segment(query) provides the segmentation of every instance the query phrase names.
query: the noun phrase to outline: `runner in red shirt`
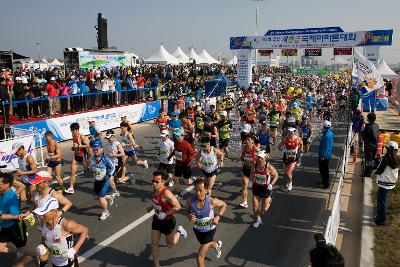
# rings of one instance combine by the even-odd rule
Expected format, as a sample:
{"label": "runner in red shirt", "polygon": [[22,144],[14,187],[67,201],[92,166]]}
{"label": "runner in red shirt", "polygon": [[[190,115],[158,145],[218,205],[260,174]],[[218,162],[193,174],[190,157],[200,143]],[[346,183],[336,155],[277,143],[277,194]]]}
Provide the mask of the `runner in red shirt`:
{"label": "runner in red shirt", "polygon": [[159,112],[160,115],[159,116],[155,121],[155,124],[159,126],[160,132],[168,129],[168,124],[169,118],[163,110],[164,109],[160,109]]}
{"label": "runner in red shirt", "polygon": [[248,204],[247,200],[248,198],[248,194],[249,180],[252,176],[254,172],[254,167],[256,159],[256,153],[259,149],[255,146],[254,141],[252,136],[248,136],[245,140],[245,145],[243,148],[241,159],[243,163],[242,172],[242,193],[243,201],[244,202],[239,205],[244,208],[248,208]]}

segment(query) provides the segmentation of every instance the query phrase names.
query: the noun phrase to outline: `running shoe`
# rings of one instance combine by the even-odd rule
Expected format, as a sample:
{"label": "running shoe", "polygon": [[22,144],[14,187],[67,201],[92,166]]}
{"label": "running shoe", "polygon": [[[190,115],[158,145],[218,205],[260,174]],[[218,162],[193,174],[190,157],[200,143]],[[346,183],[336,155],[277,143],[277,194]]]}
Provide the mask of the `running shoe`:
{"label": "running shoe", "polygon": [[115,191],[112,195],[112,197],[119,197],[120,195],[119,191]]}
{"label": "running shoe", "polygon": [[105,220],[110,216],[110,212],[107,210],[103,211],[103,212],[99,219],[103,221],[104,220]]}
{"label": "running shoe", "polygon": [[248,208],[248,203],[246,202],[244,202],[240,204],[239,205],[244,208]]}
{"label": "running shoe", "polygon": [[221,250],[222,246],[222,242],[223,241],[219,240],[215,243],[217,243],[216,251],[217,253],[216,258],[220,258],[222,253],[222,248]]}
{"label": "running shoe", "polygon": [[177,232],[181,235],[180,236],[186,239],[187,237],[187,231],[182,227],[184,226],[178,226],[177,228]]}
{"label": "running shoe", "polygon": [[74,194],[74,189],[70,187],[66,190],[65,189],[65,193],[70,194]]}
{"label": "running shoe", "polygon": [[262,222],[260,219],[258,219],[251,225],[255,228],[258,228],[259,226]]}
{"label": "running shoe", "polygon": [[112,195],[107,195],[106,194],[105,199],[109,201],[109,205],[112,206],[114,202],[114,198],[116,198]]}
{"label": "running shoe", "polygon": [[144,168],[147,169],[148,169],[149,166],[147,160],[144,160]]}
{"label": "running shoe", "polygon": [[287,184],[287,190],[290,191],[293,189],[292,182],[291,182]]}
{"label": "running shoe", "polygon": [[174,186],[174,181],[173,180],[169,180],[168,184],[168,188],[169,186],[170,188]]}

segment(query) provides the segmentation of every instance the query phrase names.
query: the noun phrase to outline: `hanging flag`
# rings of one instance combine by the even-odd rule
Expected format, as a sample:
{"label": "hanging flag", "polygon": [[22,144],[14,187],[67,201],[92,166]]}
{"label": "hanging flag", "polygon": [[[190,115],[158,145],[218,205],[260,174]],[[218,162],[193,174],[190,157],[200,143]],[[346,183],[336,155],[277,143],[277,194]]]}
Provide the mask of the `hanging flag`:
{"label": "hanging flag", "polygon": [[379,73],[374,64],[364,56],[362,55],[357,51],[355,51],[353,65],[352,76],[357,78],[358,83],[365,82],[368,84],[368,92],[378,89],[384,86],[383,78],[382,77]]}

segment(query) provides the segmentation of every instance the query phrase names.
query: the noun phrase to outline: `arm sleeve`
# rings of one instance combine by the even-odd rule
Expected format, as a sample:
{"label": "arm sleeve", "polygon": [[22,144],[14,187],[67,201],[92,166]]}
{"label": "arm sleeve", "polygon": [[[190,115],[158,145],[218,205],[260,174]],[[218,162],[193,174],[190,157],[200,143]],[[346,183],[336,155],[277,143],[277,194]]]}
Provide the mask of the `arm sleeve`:
{"label": "arm sleeve", "polygon": [[111,177],[114,174],[115,170],[116,169],[114,164],[108,156],[107,157],[105,156],[104,158],[106,166],[107,174],[107,176]]}

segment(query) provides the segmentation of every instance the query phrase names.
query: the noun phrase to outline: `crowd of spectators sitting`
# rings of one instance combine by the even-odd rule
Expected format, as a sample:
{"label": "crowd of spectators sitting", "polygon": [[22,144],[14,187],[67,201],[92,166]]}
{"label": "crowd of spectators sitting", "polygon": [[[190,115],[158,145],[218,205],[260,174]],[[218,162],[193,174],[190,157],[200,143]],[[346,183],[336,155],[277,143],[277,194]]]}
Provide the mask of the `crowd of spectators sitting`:
{"label": "crowd of spectators sitting", "polygon": [[190,64],[177,66],[165,65],[149,65],[130,67],[118,67],[106,68],[94,67],[90,69],[82,69],[74,68],[70,69],[56,68],[42,70],[16,68],[14,72],[9,69],[1,69],[0,74],[0,100],[2,104],[1,112],[4,124],[9,124],[9,114],[17,115],[20,120],[27,120],[31,117],[49,117],[58,113],[65,114],[69,112],[79,112],[101,107],[110,107],[122,104],[129,104],[153,100],[157,98],[159,87],[161,96],[169,96],[195,92],[202,87],[205,80],[221,72],[222,68],[225,74],[235,75],[235,69],[231,67],[216,65],[201,66]]}

